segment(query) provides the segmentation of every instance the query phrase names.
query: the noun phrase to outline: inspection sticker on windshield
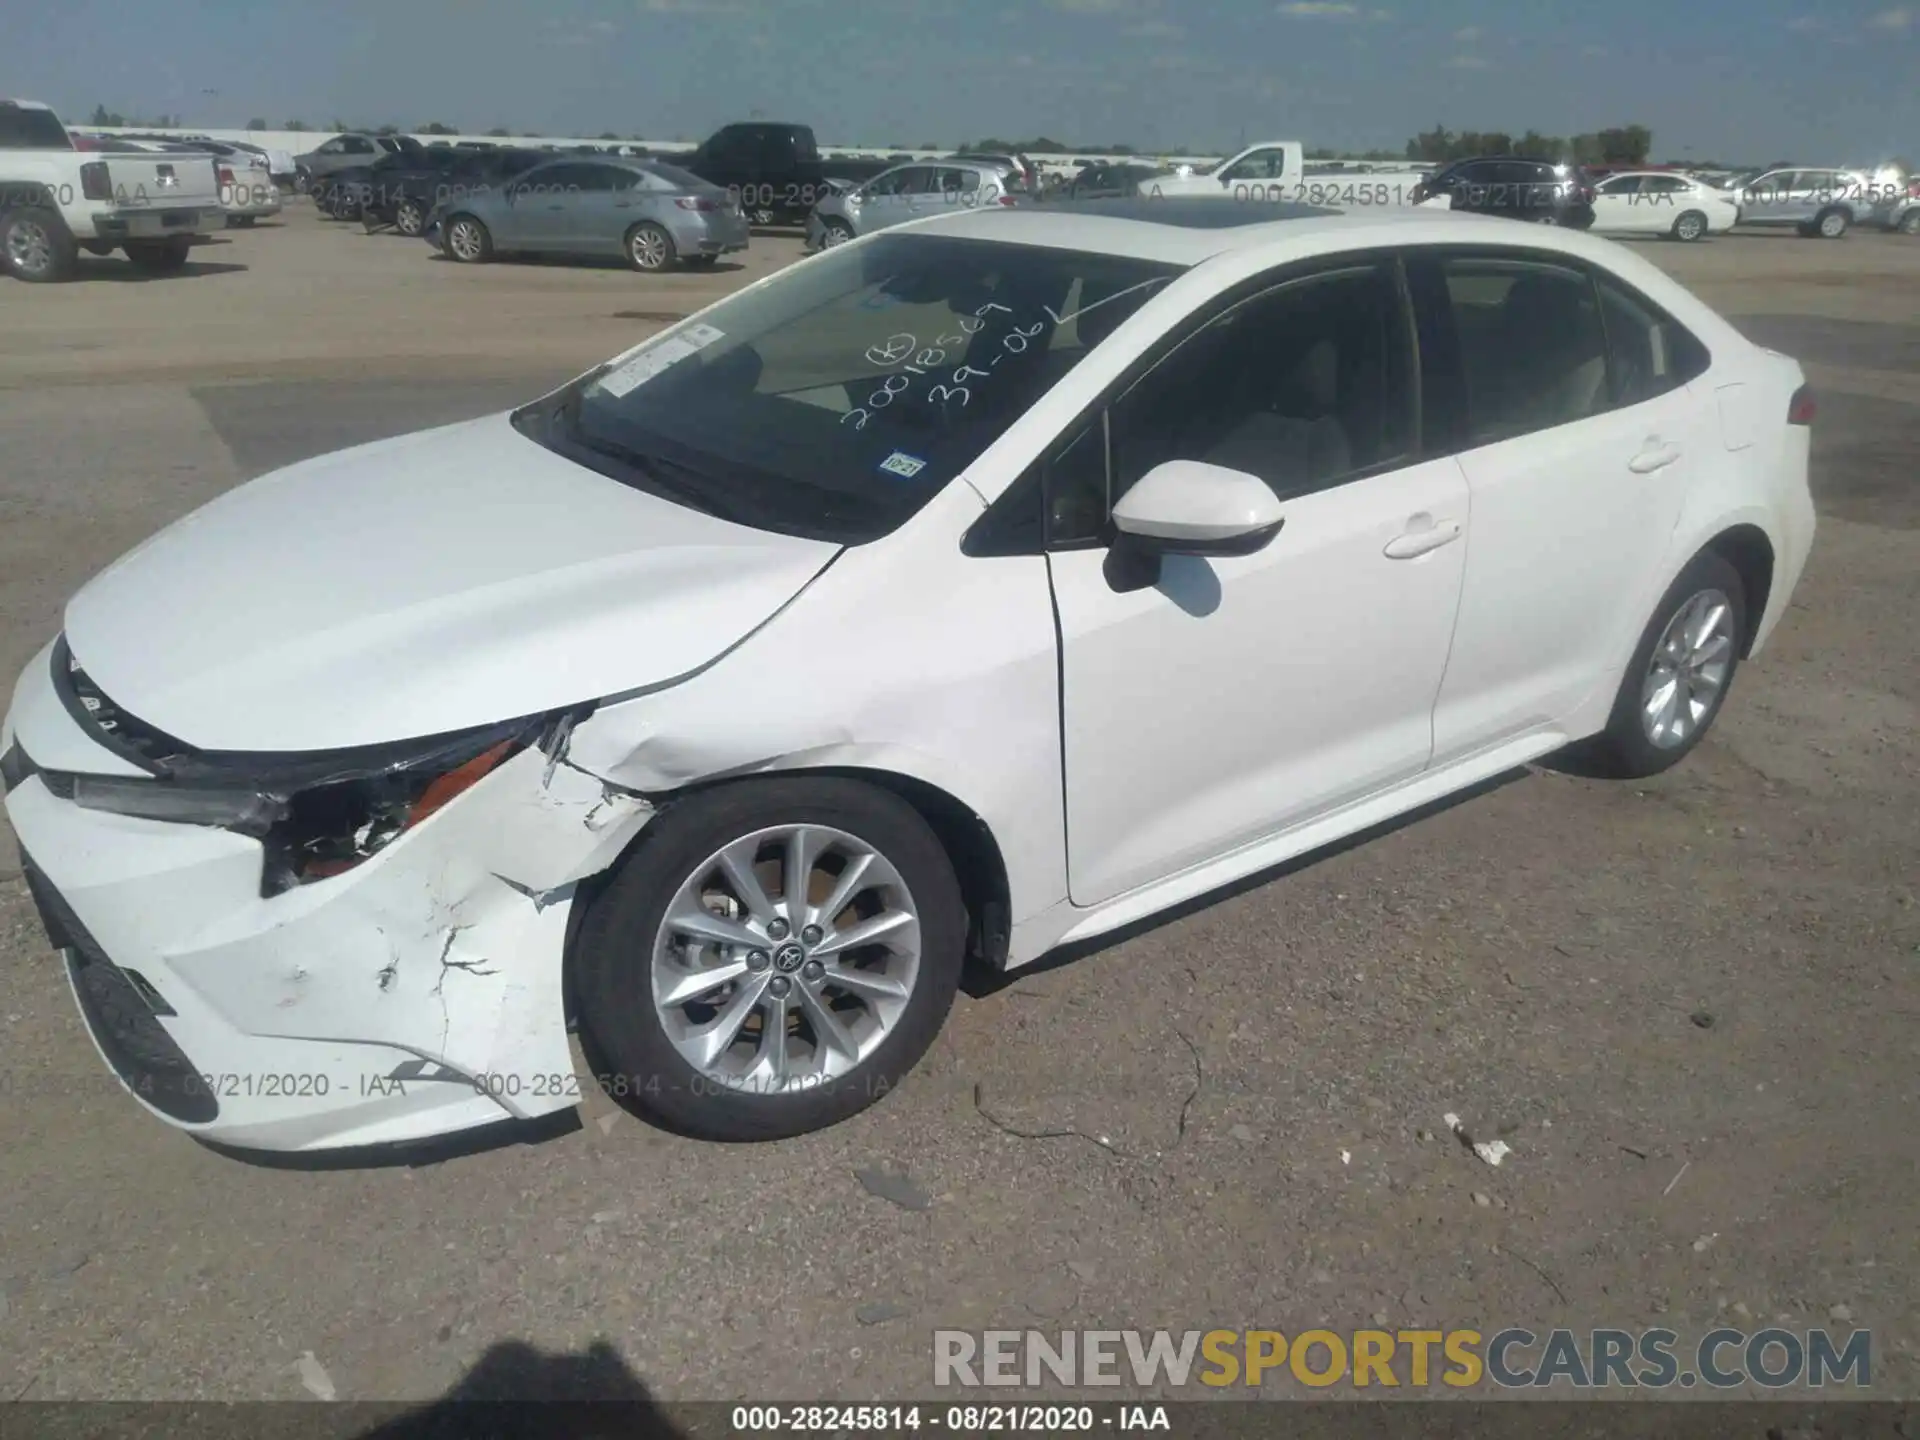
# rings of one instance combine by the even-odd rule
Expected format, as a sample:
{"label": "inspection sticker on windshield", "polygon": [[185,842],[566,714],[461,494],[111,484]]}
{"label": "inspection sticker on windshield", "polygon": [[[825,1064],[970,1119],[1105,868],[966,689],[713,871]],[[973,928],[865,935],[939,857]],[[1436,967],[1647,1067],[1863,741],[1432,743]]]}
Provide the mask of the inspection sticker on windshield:
{"label": "inspection sticker on windshield", "polygon": [[621,398],[674,364],[725,337],[721,330],[703,323],[690,327],[660,343],[646,342],[625,356],[597,382],[601,391]]}
{"label": "inspection sticker on windshield", "polygon": [[906,478],[913,478],[926,466],[926,461],[902,451],[896,450],[879,465],[878,469]]}

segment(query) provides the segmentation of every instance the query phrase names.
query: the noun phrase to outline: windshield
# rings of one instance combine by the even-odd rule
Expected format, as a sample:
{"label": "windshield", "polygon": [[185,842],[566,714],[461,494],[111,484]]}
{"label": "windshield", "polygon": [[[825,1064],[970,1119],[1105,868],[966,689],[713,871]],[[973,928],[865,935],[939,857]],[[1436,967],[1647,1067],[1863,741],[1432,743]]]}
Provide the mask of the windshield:
{"label": "windshield", "polygon": [[924,234],[901,234],[823,253],[769,283],[723,301],[677,335],[644,345],[514,416],[521,432],[607,476],[739,523],[786,533],[858,545],[890,533],[956,477],[1126,316],[1181,270],[1177,266],[1064,250]]}

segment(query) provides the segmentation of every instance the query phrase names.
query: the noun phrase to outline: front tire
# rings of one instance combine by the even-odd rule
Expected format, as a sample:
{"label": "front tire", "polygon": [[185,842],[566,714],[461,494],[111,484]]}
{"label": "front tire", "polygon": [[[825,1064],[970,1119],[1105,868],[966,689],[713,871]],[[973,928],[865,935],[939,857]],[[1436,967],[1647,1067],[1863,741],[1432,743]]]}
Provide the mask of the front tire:
{"label": "front tire", "polygon": [[1850,228],[1851,217],[1844,209],[1833,208],[1826,211],[1817,217],[1814,223],[1814,232],[1819,238],[1832,240],[1842,238]]}
{"label": "front tire", "polygon": [[416,239],[424,232],[426,212],[421,202],[410,198],[402,198],[395,207],[394,218],[395,229],[404,236]]}
{"label": "front tire", "polygon": [[1583,757],[1602,773],[1617,778],[1645,778],[1670,769],[1694,749],[1718,716],[1747,642],[1749,620],[1745,587],[1738,571],[1725,557],[1708,550],[1695,558],[1669,588],[1644,631],[1618,691],[1606,730],[1582,747]]}
{"label": "front tire", "polygon": [[77,268],[78,244],[57,211],[44,206],[28,205],[0,212],[0,265],[16,278],[29,283],[55,283],[70,279]]}
{"label": "front tire", "polygon": [[446,227],[446,252],[459,263],[477,264],[487,262],[494,252],[490,233],[482,222],[468,214],[451,218]]}
{"label": "front tire", "polygon": [[653,820],[584,919],[574,954],[581,1023],[610,1072],[602,1084],[656,1123],[694,1137],[725,1141],[773,1140],[807,1133],[846,1120],[899,1085],[934,1041],[951,1007],[961,971],[968,922],[951,862],[933,832],[913,807],[884,789],[838,778],[797,777],[725,786],[674,803]]}
{"label": "front tire", "polygon": [[831,217],[824,222],[822,248],[829,248],[850,242],[855,236],[851,226],[843,220]]}
{"label": "front tire", "polygon": [[626,236],[625,250],[632,268],[645,273],[660,273],[672,268],[676,259],[676,248],[672,238],[664,228],[651,222],[642,222],[631,229]]}

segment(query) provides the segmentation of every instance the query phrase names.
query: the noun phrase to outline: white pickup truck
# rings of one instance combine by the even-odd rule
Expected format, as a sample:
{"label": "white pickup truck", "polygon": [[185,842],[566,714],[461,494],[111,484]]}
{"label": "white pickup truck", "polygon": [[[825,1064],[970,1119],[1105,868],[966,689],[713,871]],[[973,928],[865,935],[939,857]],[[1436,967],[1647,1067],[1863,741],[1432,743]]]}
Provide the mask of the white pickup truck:
{"label": "white pickup truck", "polygon": [[37,102],[0,99],[0,267],[22,280],[41,283],[68,279],[75,271],[79,251],[105,256],[120,248],[134,265],[157,273],[184,267],[193,241],[225,228],[225,213],[212,155],[177,153],[91,153],[79,150],[51,108]]}
{"label": "white pickup truck", "polygon": [[1301,142],[1271,140],[1256,143],[1211,166],[1182,167],[1141,179],[1137,193],[1148,198],[1220,197],[1248,201],[1279,201],[1340,209],[1414,205],[1413,193],[1423,175],[1412,169],[1383,172],[1336,169],[1329,165],[1307,162]]}

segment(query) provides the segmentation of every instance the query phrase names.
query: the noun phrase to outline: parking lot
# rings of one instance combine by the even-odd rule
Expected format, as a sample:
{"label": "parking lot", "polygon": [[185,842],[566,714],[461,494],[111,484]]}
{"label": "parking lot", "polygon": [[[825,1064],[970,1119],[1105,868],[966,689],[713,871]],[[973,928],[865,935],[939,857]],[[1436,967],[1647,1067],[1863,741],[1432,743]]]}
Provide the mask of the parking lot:
{"label": "parking lot", "polygon": [[[1698,754],[1659,780],[1616,785],[1543,769],[1090,952],[971,988],[919,1073],[881,1105],[830,1131],[771,1146],[709,1146],[654,1132],[596,1094],[564,1134],[425,1165],[348,1169],[252,1164],[196,1146],[115,1090],[84,1032],[0,824],[0,1149],[9,1179],[0,1227],[0,1398],[430,1399],[473,1375],[510,1390],[559,1384],[668,1399],[878,1399],[930,1393],[934,1328],[1546,1327],[1871,1328],[1875,1395],[1920,1393],[1920,1126],[1920,476],[1920,241],[1860,232],[1834,244],[1771,234],[1641,247],[1760,341],[1802,359],[1820,397],[1813,478],[1823,526],[1792,610]],[[411,240],[319,220],[299,201],[281,222],[226,234],[177,277],[140,277],[122,259],[88,260],[74,285],[0,285],[0,670],[7,682],[59,626],[62,603],[85,578],[163,524],[239,482],[307,455],[499,409],[534,395],[801,253],[793,236],[757,235],[742,264],[661,276],[562,264],[453,265]],[[1512,1150],[1492,1169],[1447,1134],[1446,1111]]]}

